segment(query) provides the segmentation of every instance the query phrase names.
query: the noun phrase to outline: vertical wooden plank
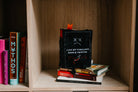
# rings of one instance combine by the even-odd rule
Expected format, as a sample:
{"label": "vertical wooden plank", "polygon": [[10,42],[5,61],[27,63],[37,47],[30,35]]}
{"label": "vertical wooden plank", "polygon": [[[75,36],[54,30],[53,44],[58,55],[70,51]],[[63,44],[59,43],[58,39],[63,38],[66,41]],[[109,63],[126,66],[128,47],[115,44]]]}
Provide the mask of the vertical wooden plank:
{"label": "vertical wooden plank", "polygon": [[[31,22],[30,19],[31,14],[30,13],[31,9],[30,11],[30,0],[26,0],[26,4],[27,18],[27,28],[28,40],[27,40],[28,42],[30,38],[29,37],[29,30],[31,30],[30,25]],[[29,44],[27,42],[28,54],[28,67],[29,71],[28,71],[29,85],[30,90],[32,87],[32,75],[31,70],[32,68],[30,64],[30,60],[29,53],[30,53],[29,50]]]}
{"label": "vertical wooden plank", "polygon": [[130,92],[133,92],[133,88],[134,78],[134,63],[135,49],[135,32],[136,28],[135,30],[136,26],[136,2],[137,4],[136,0],[132,0],[132,15],[131,28],[131,46],[130,59],[130,76],[129,81],[130,79],[129,83],[130,87]]}
{"label": "vertical wooden plank", "polygon": [[112,66],[114,70],[121,78],[122,79],[128,84],[130,88],[130,92],[133,92],[133,75],[134,69],[133,71],[134,65],[134,54],[135,32],[135,18],[136,0],[118,0],[113,0],[113,27],[114,41],[113,45],[114,50],[113,51],[114,53],[113,58],[113,62]]}
{"label": "vertical wooden plank", "polygon": [[[130,65],[129,67],[130,61],[130,38],[131,24],[130,26],[131,18],[131,12],[129,8],[131,8],[131,4],[130,0],[127,1],[125,0],[114,0],[113,3],[113,27],[114,37],[113,42],[114,42],[113,46],[114,50],[113,49],[114,54],[113,58],[113,62],[112,66],[115,72],[128,84],[129,84],[129,76],[128,72],[130,72]],[[129,1],[129,3],[127,2]]]}
{"label": "vertical wooden plank", "polygon": [[29,79],[30,87],[31,89],[33,85],[36,81],[39,76],[39,75],[41,71],[41,48],[40,39],[40,35],[39,31],[41,30],[40,24],[41,26],[40,21],[40,13],[39,8],[40,10],[39,4],[40,6],[39,1],[40,0],[26,0],[27,4],[27,25],[28,41],[28,55],[29,71]]}

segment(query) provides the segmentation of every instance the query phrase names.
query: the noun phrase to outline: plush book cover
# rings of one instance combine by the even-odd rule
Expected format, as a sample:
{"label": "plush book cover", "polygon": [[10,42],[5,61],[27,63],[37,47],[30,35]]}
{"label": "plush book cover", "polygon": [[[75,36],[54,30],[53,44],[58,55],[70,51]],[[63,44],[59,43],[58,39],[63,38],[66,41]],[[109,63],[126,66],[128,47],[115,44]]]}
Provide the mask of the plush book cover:
{"label": "plush book cover", "polygon": [[5,49],[5,40],[4,39],[0,39],[0,84],[4,83],[3,82],[3,62],[2,53]]}
{"label": "plush book cover", "polygon": [[4,79],[4,84],[7,85],[8,85],[8,50],[4,50],[6,51],[2,51],[4,52],[2,53],[4,65],[3,64],[4,70],[4,75],[3,73]]}
{"label": "plush book cover", "polygon": [[92,48],[92,30],[75,30],[61,29],[60,32],[60,67],[63,68],[85,68],[90,66],[91,64]]}
{"label": "plush book cover", "polygon": [[19,54],[20,46],[19,48],[20,36],[19,38],[20,34],[19,32],[10,32],[10,61],[9,59],[10,65],[10,84],[13,85],[17,85],[19,82],[19,75],[18,77],[19,73]]}
{"label": "plush book cover", "polygon": [[21,43],[20,48],[20,63],[19,76],[19,83],[24,83],[25,79],[25,71],[26,57],[26,37],[21,37],[20,45]]}
{"label": "plush book cover", "polygon": [[102,74],[103,73],[107,72],[109,67],[108,65],[95,64],[92,64],[90,68],[89,66],[87,69],[93,71],[96,76],[97,74],[97,76]]}

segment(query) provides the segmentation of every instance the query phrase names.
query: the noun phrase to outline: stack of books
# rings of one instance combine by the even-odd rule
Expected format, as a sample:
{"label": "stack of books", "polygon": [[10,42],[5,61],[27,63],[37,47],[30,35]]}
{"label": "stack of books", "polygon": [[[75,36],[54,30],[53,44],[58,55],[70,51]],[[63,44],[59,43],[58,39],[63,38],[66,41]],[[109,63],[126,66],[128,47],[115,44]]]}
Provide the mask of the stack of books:
{"label": "stack of books", "polygon": [[110,66],[105,65],[93,64],[92,59],[92,37],[93,31],[91,30],[85,29],[87,30],[72,30],[72,26],[68,25],[67,29],[60,29],[60,58],[59,67],[60,67],[57,72],[58,77],[57,77],[56,81],[69,82],[89,83],[101,84],[104,76],[108,70],[108,67]]}
{"label": "stack of books", "polygon": [[20,83],[24,83],[28,81],[27,73],[28,69],[27,64],[27,38],[26,33],[14,32],[10,32],[8,36],[4,37],[1,37],[0,40],[0,84],[3,84],[8,85],[8,84],[12,85],[16,85]]}
{"label": "stack of books", "polygon": [[87,69],[76,68],[75,70],[75,74],[71,69],[63,68],[58,69],[57,74],[58,77],[57,77],[56,81],[61,82],[66,82],[81,83],[96,84],[101,84],[103,80],[103,78],[106,74],[106,73],[109,69],[108,70],[109,66],[108,65],[92,64],[91,66],[86,68]]}

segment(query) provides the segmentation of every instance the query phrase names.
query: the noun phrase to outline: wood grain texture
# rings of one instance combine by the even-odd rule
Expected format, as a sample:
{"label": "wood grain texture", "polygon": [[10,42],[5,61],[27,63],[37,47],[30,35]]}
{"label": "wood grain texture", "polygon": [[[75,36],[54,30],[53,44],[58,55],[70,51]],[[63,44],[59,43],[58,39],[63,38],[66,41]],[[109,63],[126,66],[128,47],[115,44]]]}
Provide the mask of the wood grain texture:
{"label": "wood grain texture", "polygon": [[8,92],[11,91],[15,91],[13,92],[18,91],[16,92],[23,91],[29,91],[29,87],[25,86],[26,85],[20,84],[15,86],[11,85],[6,85],[0,84],[0,92],[3,91],[3,92],[8,91]]}
{"label": "wood grain texture", "polygon": [[[21,92],[31,92],[29,91],[18,91]],[[7,91],[10,92],[19,92],[17,91]],[[5,91],[0,91],[3,92],[7,92]]]}
{"label": "wood grain texture", "polygon": [[76,29],[92,29],[93,31],[93,36],[92,53],[92,57],[94,61],[94,63],[99,63],[110,64],[107,62],[111,61],[111,51],[112,46],[111,41],[112,43],[112,38],[111,24],[111,18],[110,0],[41,0],[41,12],[42,30],[40,31],[41,35],[42,55],[42,66],[45,70],[46,68],[50,69],[53,68],[57,68],[59,63],[59,32],[60,28],[67,28],[67,24],[73,24],[73,28]]}
{"label": "wood grain texture", "polygon": [[[62,91],[76,91],[80,90],[92,92],[128,92],[129,89],[132,92],[133,88],[133,76],[134,54],[134,39],[135,31],[134,33],[135,27],[135,0],[77,0],[26,0],[27,4],[27,22],[28,44],[28,48],[29,70],[29,87],[22,85],[14,86],[16,87],[10,86],[6,86],[0,85],[0,91],[27,91],[31,92],[44,91],[44,92],[48,91],[57,91],[55,90]],[[48,69],[53,69],[58,67],[59,59],[59,28],[66,28],[67,24],[73,23],[73,29],[91,29],[94,31],[93,38],[92,50],[93,52],[92,56],[94,61],[94,63],[109,64],[111,67],[121,79],[115,78],[112,76],[107,76],[105,77],[102,85],[98,85],[78,84],[70,83],[72,84],[66,83],[57,83],[53,80],[55,80],[56,72],[51,71],[47,70]],[[0,26],[4,25],[8,25],[8,28],[25,28],[24,22],[22,23],[22,19],[20,20],[13,21],[15,16],[7,18],[12,21],[6,24],[0,19]],[[12,10],[16,9],[16,12],[21,13],[13,6]],[[46,72],[40,72],[45,69],[46,69]],[[0,8],[0,15],[2,14]],[[18,3],[16,3],[12,5],[15,5]],[[2,0],[0,2],[1,5]],[[6,11],[7,13],[10,11]]]}
{"label": "wood grain texture", "polygon": [[[59,59],[59,32],[60,28],[66,28],[67,26],[67,24],[69,24],[73,23],[73,28],[76,29],[92,29],[96,31],[97,19],[97,15],[96,13],[97,9],[96,4],[97,6],[96,0],[87,1],[81,0],[45,0],[41,0],[42,6],[42,27],[43,34],[42,39],[43,39],[42,46],[43,64],[42,62],[43,68],[56,68],[58,67]],[[97,46],[97,42],[95,45]],[[88,22],[91,21],[91,23]],[[97,36],[97,34],[94,35]],[[96,38],[95,36],[94,38]],[[91,3],[92,2],[94,3]]]}
{"label": "wood grain texture", "polygon": [[127,91],[80,91],[82,90],[78,91],[67,91],[69,90],[62,91],[64,90],[57,91],[53,91],[47,90],[49,91],[33,91],[36,92],[129,92]]}
{"label": "wood grain texture", "polygon": [[129,92],[127,91],[88,91],[91,92]]}
{"label": "wood grain texture", "polygon": [[132,0],[132,16],[131,20],[132,18],[131,25],[131,50],[130,54],[131,52],[130,59],[130,75],[129,82],[130,88],[130,92],[134,92],[133,91],[134,86],[133,88],[134,80],[134,64],[135,50],[135,38],[136,24],[136,5],[137,1],[136,0]]}
{"label": "wood grain texture", "polygon": [[[132,84],[133,77],[132,79],[133,73],[131,72],[135,72],[133,70],[134,54],[134,41],[135,31],[134,26],[135,22],[133,18],[135,18],[136,17],[131,14],[135,12],[134,11],[132,12],[132,1],[134,0],[117,0],[113,0],[113,35],[114,33],[113,38],[113,62],[112,67],[115,72],[129,85],[132,86],[133,82]],[[130,81],[130,75],[131,77],[131,84]]]}
{"label": "wood grain texture", "polygon": [[[133,77],[134,59],[135,25],[135,14],[136,0],[76,0],[26,0],[27,4],[27,21],[28,43],[28,47],[29,69],[29,80],[30,86],[28,87],[24,85],[10,86],[12,85],[0,85],[0,91],[24,91],[35,92],[39,90],[46,92],[58,90],[59,91],[76,91],[81,90],[85,91],[89,90],[89,92],[129,92],[124,90],[128,90],[132,92],[133,88]],[[66,83],[58,83],[54,82],[56,72],[46,70],[47,72],[40,72],[44,69],[52,69],[58,67],[59,59],[59,28],[66,28],[67,24],[73,23],[73,29],[91,29],[94,31],[93,37],[93,41],[92,48],[93,52],[92,56],[95,64],[96,63],[108,64],[112,66],[111,67],[122,80],[119,80],[116,78],[108,76],[105,77],[102,85],[100,86],[94,85],[90,85],[86,84],[86,85],[79,84],[77,85],[73,83],[70,84]],[[25,16],[26,12],[23,4],[25,0],[16,0],[12,1],[8,0],[10,2],[8,3],[3,0],[0,0],[0,33],[3,32],[3,27],[7,30],[11,29],[15,29],[23,31],[26,31],[26,23]]]}
{"label": "wood grain texture", "polygon": [[32,71],[31,73],[32,66],[30,64],[30,60],[31,60],[29,56],[29,52],[30,54],[29,49],[29,43],[28,45],[29,41],[29,32],[28,31],[31,30],[30,26],[31,20],[29,20],[29,19],[31,15],[30,13],[31,9],[30,4],[30,0],[26,0],[26,4],[27,18],[27,30],[28,37],[27,41],[28,55],[28,63],[29,73],[28,71],[29,75],[28,73],[29,77],[28,75],[29,81],[29,86],[31,90],[32,86],[32,78],[33,80],[32,75]]}
{"label": "wood grain texture", "polygon": [[98,49],[98,54],[99,52],[98,57],[99,61],[96,63],[109,65],[113,64],[111,63],[112,59],[112,53],[113,55],[112,49],[113,45],[112,47],[113,42],[112,44],[113,37],[112,24],[112,1],[110,0],[100,0],[98,5],[99,5],[98,8],[99,8],[98,11],[99,12],[98,17],[99,26],[98,27],[100,31],[98,31],[99,36],[97,37],[101,39],[95,41],[98,41],[98,47],[100,47],[95,49]]}
{"label": "wood grain texture", "polygon": [[39,30],[39,34],[41,35],[40,40],[41,47],[42,61],[42,70],[45,69],[53,69],[58,67],[59,59],[59,29],[62,28],[66,28],[66,24],[70,24],[73,23],[74,27],[74,29],[92,29],[94,30],[93,41],[92,48],[93,46],[93,53],[92,55],[95,63],[107,64],[111,65],[111,69],[115,70],[118,75],[128,84],[129,84],[129,73],[126,73],[130,71],[130,66],[127,66],[130,64],[131,40],[131,21],[132,15],[131,17],[132,10],[131,12],[132,6],[132,2],[133,1],[129,0],[126,3],[125,0],[118,1],[120,0],[112,0],[114,1],[108,0],[105,1],[101,0],[70,0],[71,1],[65,0],[40,0],[40,6],[37,7],[40,9],[40,14],[37,16],[40,16],[41,20],[38,20],[41,25],[41,30]]}
{"label": "wood grain texture", "polygon": [[39,5],[39,0],[27,0],[27,28],[28,32],[27,30],[28,34],[28,56],[29,68],[29,72],[30,78],[29,76],[30,83],[30,87],[32,87],[31,83],[32,84],[34,84],[36,81],[41,71],[41,48],[40,39],[40,35],[39,31],[41,30],[40,23],[40,17],[39,13],[40,15],[39,7],[40,3]]}
{"label": "wood grain texture", "polygon": [[114,76],[105,76],[103,81],[102,84],[102,85],[89,84],[73,83],[62,82],[58,82],[54,81],[56,80],[56,72],[58,71],[54,70],[48,70],[41,72],[41,73],[36,83],[33,87],[34,92],[35,90],[38,91],[53,90],[69,90],[76,91],[80,90],[84,91],[93,90],[102,90],[100,91],[109,90],[113,90],[118,91],[123,90],[127,90],[129,89],[127,85],[123,83],[120,79],[113,75]]}
{"label": "wood grain texture", "polygon": [[45,91],[32,91],[35,92],[71,92],[73,91],[65,90],[55,90],[57,91],[53,90],[55,91],[51,90],[47,90]]}

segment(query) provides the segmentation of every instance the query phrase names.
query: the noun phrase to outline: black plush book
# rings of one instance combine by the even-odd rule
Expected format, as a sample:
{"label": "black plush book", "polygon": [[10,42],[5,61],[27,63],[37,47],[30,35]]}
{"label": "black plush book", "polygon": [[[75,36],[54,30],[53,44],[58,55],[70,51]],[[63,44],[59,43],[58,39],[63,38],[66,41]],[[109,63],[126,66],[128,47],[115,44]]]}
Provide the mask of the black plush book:
{"label": "black plush book", "polygon": [[60,32],[60,67],[65,68],[85,68],[90,66],[91,64],[92,48],[92,30],[75,30],[61,29]]}

